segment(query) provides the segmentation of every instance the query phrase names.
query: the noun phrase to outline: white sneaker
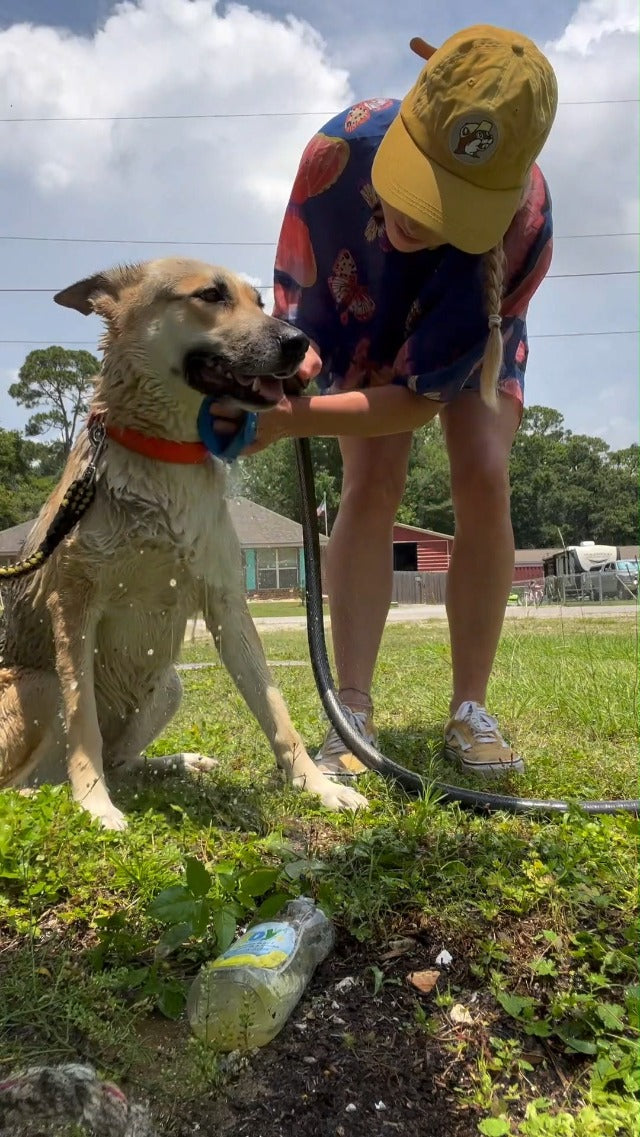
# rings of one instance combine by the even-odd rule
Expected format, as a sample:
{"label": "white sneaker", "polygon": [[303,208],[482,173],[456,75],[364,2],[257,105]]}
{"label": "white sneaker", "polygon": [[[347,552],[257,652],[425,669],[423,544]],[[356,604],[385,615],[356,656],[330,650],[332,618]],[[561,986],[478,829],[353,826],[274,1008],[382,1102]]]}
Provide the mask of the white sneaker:
{"label": "white sneaker", "polygon": [[[329,777],[341,780],[355,778],[362,774],[367,772],[367,767],[350,751],[333,726],[331,725],[321,748],[315,756],[314,760],[320,770]],[[377,734],[374,727],[371,710],[352,711],[344,705],[343,710],[350,720],[353,726],[361,733],[363,738],[374,745],[377,739]]]}
{"label": "white sneaker", "polygon": [[524,763],[502,736],[496,719],[487,712],[486,708],[474,701],[465,701],[458,708],[445,727],[445,756],[466,772],[486,776],[492,776],[508,773],[524,773]]}

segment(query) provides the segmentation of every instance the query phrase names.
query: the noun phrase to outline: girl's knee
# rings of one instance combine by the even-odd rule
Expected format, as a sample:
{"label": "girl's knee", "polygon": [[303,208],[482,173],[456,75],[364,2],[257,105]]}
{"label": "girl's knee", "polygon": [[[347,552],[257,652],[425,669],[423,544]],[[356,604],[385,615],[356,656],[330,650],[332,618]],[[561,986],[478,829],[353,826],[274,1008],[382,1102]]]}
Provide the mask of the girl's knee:
{"label": "girl's knee", "polygon": [[510,516],[510,488],[508,467],[501,457],[493,461],[488,457],[476,466],[469,465],[452,478],[452,498],[457,522],[485,526],[502,521]]}

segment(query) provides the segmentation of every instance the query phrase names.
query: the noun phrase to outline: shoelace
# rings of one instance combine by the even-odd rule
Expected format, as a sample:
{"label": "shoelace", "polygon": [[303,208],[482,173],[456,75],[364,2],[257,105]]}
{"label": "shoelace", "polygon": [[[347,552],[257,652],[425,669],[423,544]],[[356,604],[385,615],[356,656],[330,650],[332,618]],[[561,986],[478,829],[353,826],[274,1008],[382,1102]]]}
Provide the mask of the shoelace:
{"label": "shoelace", "polygon": [[[322,749],[322,757],[327,758],[338,757],[346,752],[346,748],[345,744],[338,734],[333,725],[330,729]],[[366,724],[369,711],[352,711],[349,707],[343,706],[344,713],[350,721],[352,726],[359,731],[363,738],[368,739],[369,736],[366,730]]]}
{"label": "shoelace", "polygon": [[498,728],[498,721],[487,712],[485,708],[475,703],[469,701],[462,704],[456,713],[456,719],[468,723],[472,730],[476,741],[482,743],[491,743],[498,740],[504,742]]}

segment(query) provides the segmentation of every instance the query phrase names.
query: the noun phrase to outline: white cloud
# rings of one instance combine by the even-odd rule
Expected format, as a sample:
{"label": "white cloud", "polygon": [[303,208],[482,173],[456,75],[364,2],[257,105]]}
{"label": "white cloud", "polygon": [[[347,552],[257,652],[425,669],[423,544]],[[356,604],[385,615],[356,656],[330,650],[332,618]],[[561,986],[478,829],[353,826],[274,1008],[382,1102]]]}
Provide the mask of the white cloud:
{"label": "white cloud", "polygon": [[[347,72],[330,65],[323,42],[311,26],[291,17],[281,21],[233,4],[220,16],[208,0],[144,0],[120,3],[92,39],[21,23],[0,33],[0,101],[19,117],[239,114],[246,111],[292,110],[339,107],[350,100]],[[257,237],[266,223],[279,220],[301,149],[321,119],[196,119],[188,120],[17,124],[4,128],[2,158],[3,168],[31,185],[47,207],[51,232],[57,216],[103,232],[108,224],[135,236],[157,222],[162,232],[206,238],[246,227],[247,216]]]}
{"label": "white cloud", "polygon": [[[270,281],[274,249],[269,246],[191,248],[180,241],[275,242],[297,163],[307,139],[327,116],[313,117],[3,124],[0,128],[0,233],[150,240],[149,246],[3,243],[2,281],[6,286],[58,288],[111,263],[178,251],[225,263],[259,281]],[[0,99],[6,114],[19,117],[177,115],[339,108],[351,100],[349,74],[333,61],[348,58],[344,42],[324,42],[309,24],[289,17],[278,19],[246,7],[220,5],[204,0],[131,0],[118,5],[94,36],[80,36],[45,27],[18,24],[0,31]],[[638,104],[603,104],[599,106],[562,106],[541,162],[553,194],[556,234],[637,230]],[[557,406],[573,430],[599,431],[619,446],[636,434],[637,346],[632,337],[596,338],[533,340],[528,375],[528,401]],[[636,98],[638,9],[632,0],[582,0],[560,35],[544,46],[558,73],[561,100]],[[546,281],[531,307],[530,334],[637,327],[636,277]],[[0,339],[98,340],[98,324],[57,308],[46,295],[4,295]],[[552,273],[637,268],[637,241],[632,239],[557,241]],[[353,41],[361,93],[402,94],[414,79],[418,63],[403,45],[406,73],[395,91],[380,90],[379,53],[363,50],[380,29],[376,15],[358,4],[352,16],[360,31]],[[1,368],[17,369],[30,347],[0,345]],[[23,412],[8,401],[1,423],[12,426]],[[605,413],[597,395],[606,387],[612,393]]]}
{"label": "white cloud", "polygon": [[[636,99],[638,88],[638,10],[634,0],[582,0],[560,38],[544,47],[557,72],[561,103],[597,99],[601,105],[561,105],[549,140],[540,160],[551,189],[557,235],[552,273],[618,272],[638,269],[637,237],[563,241],[561,234],[635,232],[638,228],[638,103],[611,103],[606,100]],[[573,431],[603,435],[613,447],[625,446],[637,437],[638,405],[637,400],[638,338],[633,336],[592,337],[533,341],[528,374],[528,395],[530,402],[543,402],[561,409]],[[625,331],[637,328],[637,276],[596,277],[546,281],[532,305],[530,332],[555,333],[614,330]]]}
{"label": "white cloud", "polygon": [[[0,234],[117,239],[119,244],[75,244],[2,241],[2,284],[8,287],[57,289],[110,264],[178,253],[224,264],[259,281],[271,282],[274,245],[302,149],[326,115],[294,117],[156,119],[136,122],[134,116],[237,115],[243,112],[328,110],[348,104],[352,96],[346,71],[333,63],[323,40],[310,25],[292,17],[276,18],[240,5],[221,6],[210,0],[130,0],[117,4],[100,29],[90,36],[23,23],[0,30],[0,105],[17,118],[101,117],[125,116],[135,120],[8,123],[0,125]],[[57,308],[49,295],[4,294],[0,311],[0,341],[25,340],[27,344],[0,342],[0,365],[16,370],[35,341],[85,341],[95,351],[100,329],[97,322]],[[27,414],[5,395],[9,380],[0,373],[3,427],[23,425]],[[180,242],[228,242],[215,248]],[[272,291],[265,289],[265,304],[272,304]],[[263,242],[237,248],[233,242]]]}
{"label": "white cloud", "polygon": [[638,149],[638,109],[635,103],[614,103],[608,100],[636,98],[638,89],[637,33],[639,26],[637,5],[631,0],[582,0],[561,38],[546,45],[545,49],[557,72],[561,104],[570,104],[583,100],[593,100],[593,105],[562,105],[542,159],[544,167],[553,183],[555,212],[570,222],[573,231],[610,231],[638,227],[628,222],[638,215],[637,153]]}
{"label": "white cloud", "polygon": [[581,0],[571,21],[560,38],[554,43],[555,51],[586,55],[593,52],[607,36],[621,32],[625,34],[636,34],[639,29],[639,11],[635,0]]}

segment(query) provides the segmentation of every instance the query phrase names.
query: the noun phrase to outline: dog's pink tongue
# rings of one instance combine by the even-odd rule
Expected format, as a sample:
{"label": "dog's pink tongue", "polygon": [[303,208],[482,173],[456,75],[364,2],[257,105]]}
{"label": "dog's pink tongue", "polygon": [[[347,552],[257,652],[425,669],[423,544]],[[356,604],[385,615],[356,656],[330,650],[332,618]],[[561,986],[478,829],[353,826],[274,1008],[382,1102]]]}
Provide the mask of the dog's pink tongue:
{"label": "dog's pink tongue", "polygon": [[273,377],[265,377],[260,379],[260,394],[267,400],[275,403],[280,401],[283,396],[283,390],[282,381]]}

